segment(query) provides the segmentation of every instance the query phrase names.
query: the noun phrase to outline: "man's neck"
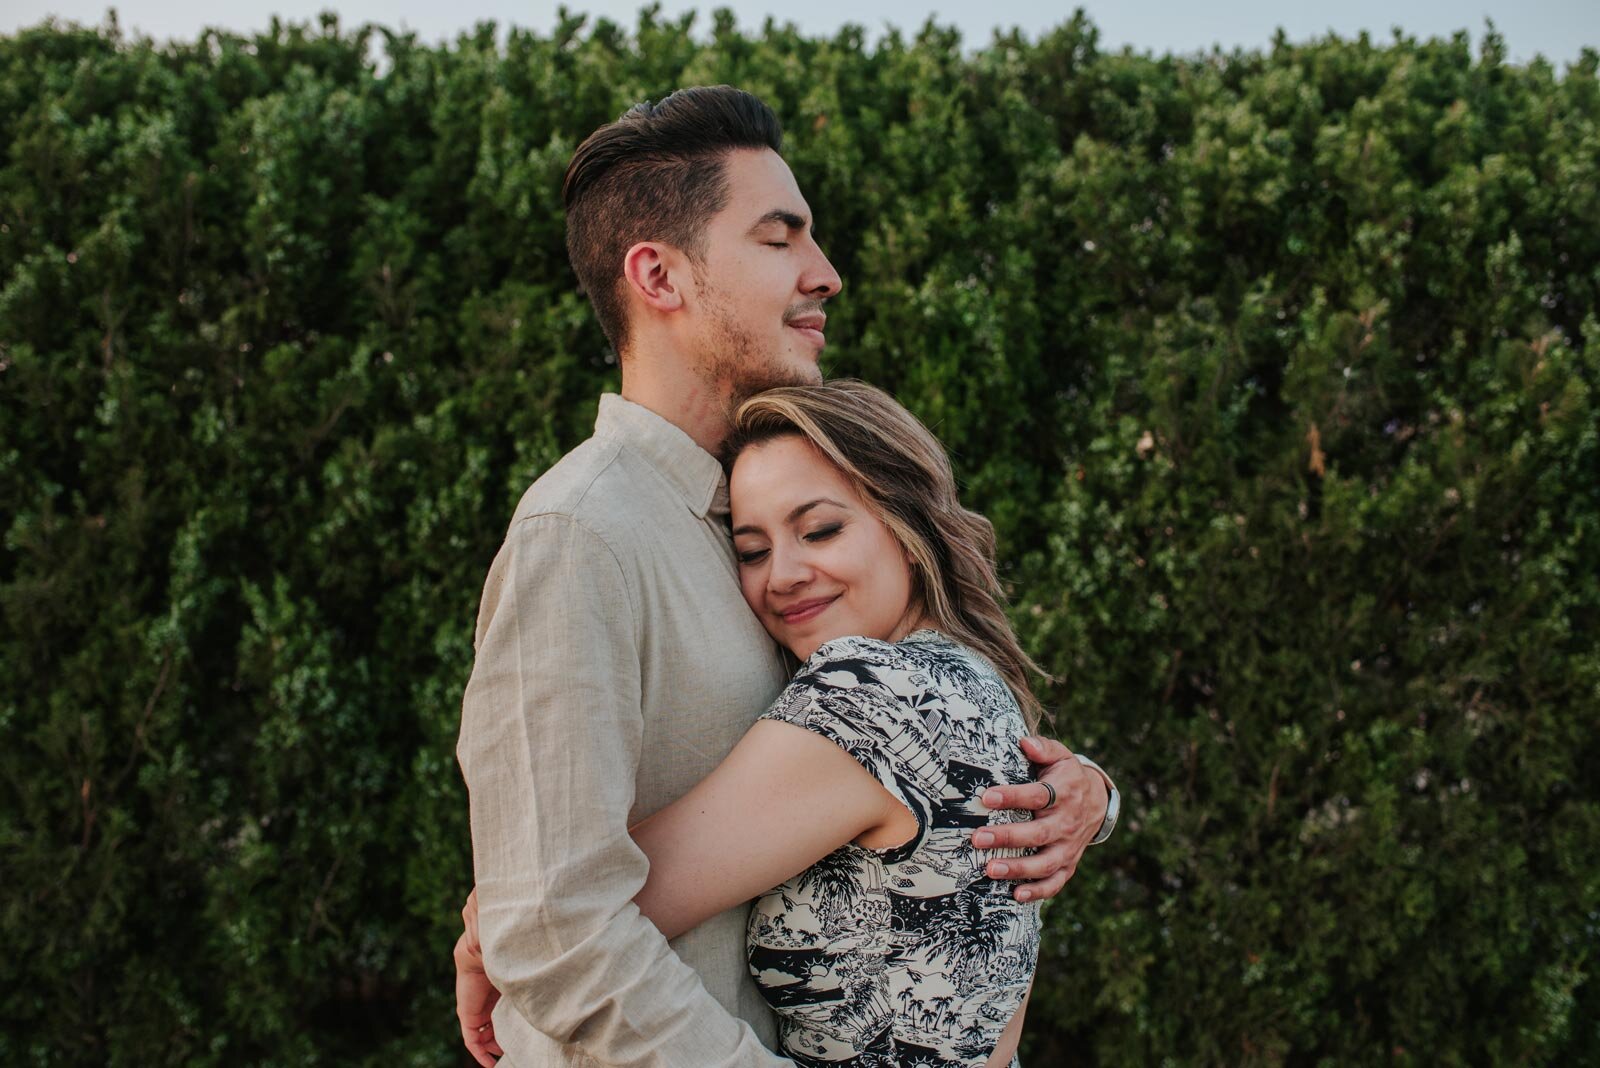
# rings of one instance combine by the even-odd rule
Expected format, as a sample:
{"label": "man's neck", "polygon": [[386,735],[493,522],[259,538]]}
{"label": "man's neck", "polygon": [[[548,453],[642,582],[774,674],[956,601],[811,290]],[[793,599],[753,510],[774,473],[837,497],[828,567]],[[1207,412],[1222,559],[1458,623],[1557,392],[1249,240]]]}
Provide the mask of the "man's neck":
{"label": "man's neck", "polygon": [[680,428],[704,450],[715,457],[729,431],[726,399],[689,370],[675,365],[673,361],[635,357],[624,362],[621,392],[623,398],[646,408]]}

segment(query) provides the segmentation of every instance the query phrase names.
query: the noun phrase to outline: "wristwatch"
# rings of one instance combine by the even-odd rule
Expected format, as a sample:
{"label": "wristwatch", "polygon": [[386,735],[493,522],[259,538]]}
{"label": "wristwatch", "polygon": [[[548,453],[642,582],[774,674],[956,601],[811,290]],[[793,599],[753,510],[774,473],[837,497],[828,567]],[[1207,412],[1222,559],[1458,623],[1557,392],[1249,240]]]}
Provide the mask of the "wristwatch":
{"label": "wristwatch", "polygon": [[1073,753],[1077,760],[1083,765],[1097,772],[1103,779],[1107,788],[1108,800],[1104,820],[1089,844],[1098,845],[1107,840],[1113,832],[1120,814],[1120,794],[1111,778],[1095,761],[1080,753]]}

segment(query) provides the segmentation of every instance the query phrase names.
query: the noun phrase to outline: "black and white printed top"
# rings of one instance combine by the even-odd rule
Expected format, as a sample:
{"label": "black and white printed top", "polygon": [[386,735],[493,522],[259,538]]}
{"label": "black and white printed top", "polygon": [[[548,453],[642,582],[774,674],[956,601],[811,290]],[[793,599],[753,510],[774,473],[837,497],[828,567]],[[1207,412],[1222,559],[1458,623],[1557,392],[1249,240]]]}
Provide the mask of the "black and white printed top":
{"label": "black and white printed top", "polygon": [[933,630],[920,630],[897,643],[848,636],[825,643],[814,653],[763,717],[792,723],[834,741],[869,771],[916,816],[918,831],[902,846],[875,850],[850,843],[755,901],[747,934],[748,960],[757,984],[778,1015],[782,1051],[803,1067],[910,1068],[984,1065],[1023,998],[1035,970],[1040,939],[1039,904],[1015,902],[1009,883],[992,881],[982,870],[991,857],[1022,851],[976,850],[969,840],[974,828],[1030,817],[1027,812],[989,811],[978,799],[990,785],[1027,783],[1033,776],[1018,743],[1027,728],[1012,694],[987,660]]}

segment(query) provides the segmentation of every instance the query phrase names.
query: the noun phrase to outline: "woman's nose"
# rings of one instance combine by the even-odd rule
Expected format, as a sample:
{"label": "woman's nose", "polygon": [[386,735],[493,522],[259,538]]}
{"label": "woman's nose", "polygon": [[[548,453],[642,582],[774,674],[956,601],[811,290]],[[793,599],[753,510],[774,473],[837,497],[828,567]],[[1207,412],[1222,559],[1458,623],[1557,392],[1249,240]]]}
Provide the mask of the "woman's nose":
{"label": "woman's nose", "polygon": [[811,569],[804,559],[804,554],[792,551],[780,551],[775,547],[771,552],[771,565],[768,578],[770,587],[776,591],[789,591],[811,578]]}

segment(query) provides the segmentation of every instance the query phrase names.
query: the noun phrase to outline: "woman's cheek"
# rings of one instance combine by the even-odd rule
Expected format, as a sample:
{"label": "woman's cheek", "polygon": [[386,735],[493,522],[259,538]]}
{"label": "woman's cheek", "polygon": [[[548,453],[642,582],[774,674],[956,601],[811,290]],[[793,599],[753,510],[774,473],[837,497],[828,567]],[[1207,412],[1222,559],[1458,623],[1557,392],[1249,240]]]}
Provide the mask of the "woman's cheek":
{"label": "woman's cheek", "polygon": [[759,617],[762,615],[762,591],[763,585],[755,574],[757,567],[746,565],[739,565],[739,576],[742,594],[752,612]]}

